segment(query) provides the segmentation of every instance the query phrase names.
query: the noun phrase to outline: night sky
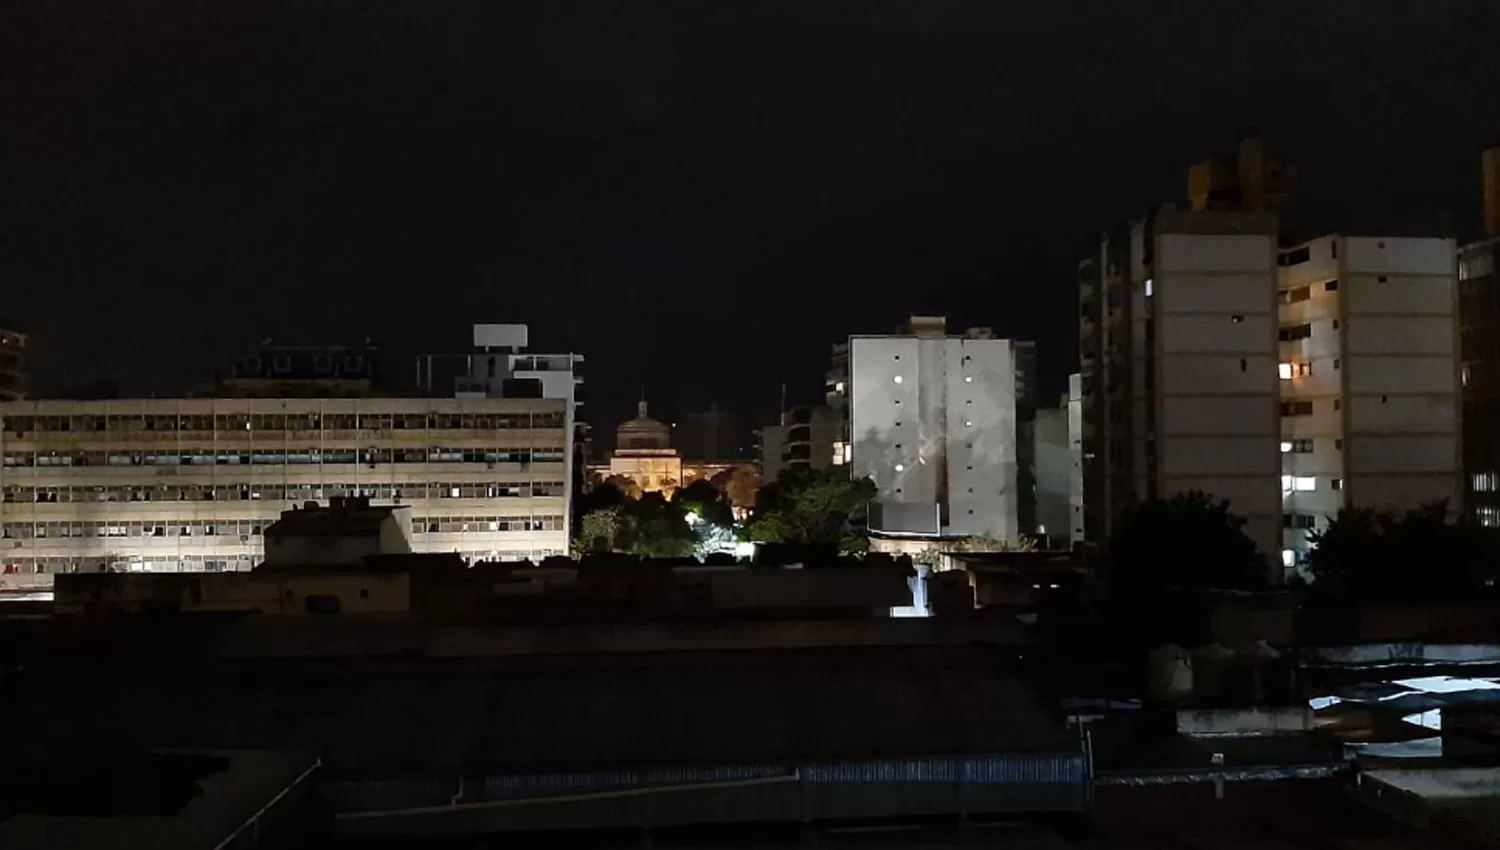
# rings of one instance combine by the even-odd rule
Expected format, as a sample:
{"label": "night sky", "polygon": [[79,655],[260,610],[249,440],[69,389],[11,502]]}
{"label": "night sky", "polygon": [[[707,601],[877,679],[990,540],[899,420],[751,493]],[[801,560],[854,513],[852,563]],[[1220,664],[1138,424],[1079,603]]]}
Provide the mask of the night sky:
{"label": "night sky", "polygon": [[1038,341],[1044,390],[1056,394],[1076,361],[1074,267],[1095,231],[1185,193],[1185,167],[1253,125],[1300,169],[1298,227],[1372,232],[1450,212],[1456,236],[1472,236],[1479,215],[1478,152],[1500,135],[1500,4],[1493,0],[1240,2],[838,2],[477,0],[439,3],[331,2],[7,2],[0,7],[0,309],[34,331],[39,388],[50,393],[108,376],[130,393],[174,394],[252,351],[262,336],[293,342],[382,341],[402,374],[417,351],[464,348],[473,321],[530,322],[535,349],[580,351],[589,358],[590,420],[606,428],[628,414],[641,384],[665,418],[709,403],[770,416],[784,380],[794,402],[819,396],[830,343],[853,333],[886,332],[911,311]]}

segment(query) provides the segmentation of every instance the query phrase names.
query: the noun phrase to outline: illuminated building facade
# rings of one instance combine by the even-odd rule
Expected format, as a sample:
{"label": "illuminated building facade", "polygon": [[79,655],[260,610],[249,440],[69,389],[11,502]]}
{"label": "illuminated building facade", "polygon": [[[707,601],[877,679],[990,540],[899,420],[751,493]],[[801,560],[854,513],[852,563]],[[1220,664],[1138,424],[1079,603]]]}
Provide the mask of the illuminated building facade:
{"label": "illuminated building facade", "polygon": [[985,537],[1009,542],[1036,531],[1032,426],[1034,418],[1034,349],[1031,343],[994,338],[988,328],[971,329],[962,335],[948,335],[942,317],[914,317],[896,335],[852,337],[849,344],[851,475],[872,479],[879,491],[870,514],[870,530],[886,537]]}
{"label": "illuminated building facade", "polygon": [[245,570],[264,557],[263,532],[289,506],[338,497],[366,497],[375,505],[410,505],[414,552],[455,552],[469,560],[514,560],[566,554],[566,412],[560,399],[221,399],[9,402],[0,405],[0,579],[7,586],[49,584],[54,573],[92,571]]}
{"label": "illuminated building facade", "polygon": [[635,482],[643,492],[660,492],[669,497],[683,482],[683,460],[672,446],[670,426],[648,416],[647,401],[641,400],[638,404],[638,416],[617,426],[616,447],[610,458],[607,473],[609,477],[619,476]]}
{"label": "illuminated building facade", "polygon": [[1440,238],[1358,237],[1330,235],[1281,251],[1279,267],[1279,362],[1283,514],[1282,566],[1290,570],[1304,563],[1310,546],[1308,534],[1322,529],[1343,508],[1353,506],[1400,511],[1443,500],[1456,511],[1462,499],[1460,362],[1458,358],[1456,257],[1454,241]]}

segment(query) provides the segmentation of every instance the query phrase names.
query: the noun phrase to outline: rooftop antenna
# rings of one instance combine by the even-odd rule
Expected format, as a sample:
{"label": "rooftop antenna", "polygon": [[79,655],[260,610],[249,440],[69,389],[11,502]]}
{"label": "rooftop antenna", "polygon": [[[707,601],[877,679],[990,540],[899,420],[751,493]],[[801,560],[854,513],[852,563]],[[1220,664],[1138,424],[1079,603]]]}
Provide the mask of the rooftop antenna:
{"label": "rooftop antenna", "polygon": [[787,424],[787,405],[786,398],[787,392],[786,383],[782,381],[780,390],[779,423],[784,426]]}

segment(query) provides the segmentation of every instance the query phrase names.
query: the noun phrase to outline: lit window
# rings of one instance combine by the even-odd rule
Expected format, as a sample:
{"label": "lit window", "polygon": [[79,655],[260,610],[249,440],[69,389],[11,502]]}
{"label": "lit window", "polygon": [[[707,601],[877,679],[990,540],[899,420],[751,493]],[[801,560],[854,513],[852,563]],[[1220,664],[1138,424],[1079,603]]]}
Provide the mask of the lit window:
{"label": "lit window", "polygon": [[1290,453],[1292,450],[1292,443],[1288,441],[1282,441],[1280,444],[1280,449],[1281,453]]}
{"label": "lit window", "polygon": [[1305,476],[1294,476],[1292,482],[1294,491],[1303,492],[1314,491],[1316,488],[1316,478]]}
{"label": "lit window", "polygon": [[972,376],[966,376],[964,379],[965,383],[972,383]]}
{"label": "lit window", "polygon": [[1492,506],[1477,506],[1476,511],[1479,524],[1484,527],[1500,527],[1500,508]]}
{"label": "lit window", "polygon": [[852,444],[849,443],[845,443],[843,449],[843,464],[849,464],[852,460]]}
{"label": "lit window", "polygon": [[900,472],[904,471],[904,465],[897,463],[894,468],[896,472]]}
{"label": "lit window", "polygon": [[1480,492],[1484,493],[1495,492],[1497,488],[1497,476],[1495,472],[1483,472],[1472,475],[1472,488],[1473,492]]}
{"label": "lit window", "polygon": [[1289,380],[1295,378],[1306,377],[1311,374],[1311,364],[1308,362],[1283,362],[1278,365],[1278,375],[1283,380]]}
{"label": "lit window", "polygon": [[1145,282],[1145,296],[1149,298],[1153,296],[1153,279],[1148,278]]}
{"label": "lit window", "polygon": [[845,382],[841,381],[837,381],[835,385],[835,392],[843,394],[845,391]]}
{"label": "lit window", "polygon": [[972,427],[973,424],[971,420],[965,420],[964,425],[967,427]]}
{"label": "lit window", "polygon": [[894,383],[901,384],[903,381],[903,377],[900,375],[896,375],[893,379]]}
{"label": "lit window", "polygon": [[1292,376],[1292,363],[1283,362],[1278,365],[1278,374],[1280,379],[1285,380],[1290,380]]}
{"label": "lit window", "polygon": [[1296,565],[1296,560],[1297,554],[1295,550],[1291,549],[1284,549],[1282,552],[1282,562],[1284,567],[1292,567]]}

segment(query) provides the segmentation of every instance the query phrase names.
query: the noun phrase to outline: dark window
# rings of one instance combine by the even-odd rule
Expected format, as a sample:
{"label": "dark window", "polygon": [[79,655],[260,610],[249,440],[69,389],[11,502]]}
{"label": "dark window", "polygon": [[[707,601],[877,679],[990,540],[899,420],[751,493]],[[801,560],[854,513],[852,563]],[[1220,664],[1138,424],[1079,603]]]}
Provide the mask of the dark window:
{"label": "dark window", "polygon": [[1324,284],[1324,292],[1333,292],[1338,290],[1338,280],[1330,280]]}
{"label": "dark window", "polygon": [[1287,290],[1281,293],[1281,299],[1283,303],[1288,304],[1297,303],[1310,300],[1311,296],[1311,290],[1309,286],[1303,286]]}
{"label": "dark window", "polygon": [[1291,266],[1306,262],[1310,259],[1310,248],[1306,246],[1300,248],[1285,252],[1280,255],[1278,259],[1279,266]]}
{"label": "dark window", "polygon": [[1313,412],[1313,402],[1309,400],[1303,401],[1290,401],[1282,402],[1280,406],[1281,416],[1300,416],[1311,415]]}
{"label": "dark window", "polygon": [[1279,334],[1280,341],[1292,341],[1309,338],[1312,333],[1310,324],[1303,324],[1299,325],[1280,327]]}

